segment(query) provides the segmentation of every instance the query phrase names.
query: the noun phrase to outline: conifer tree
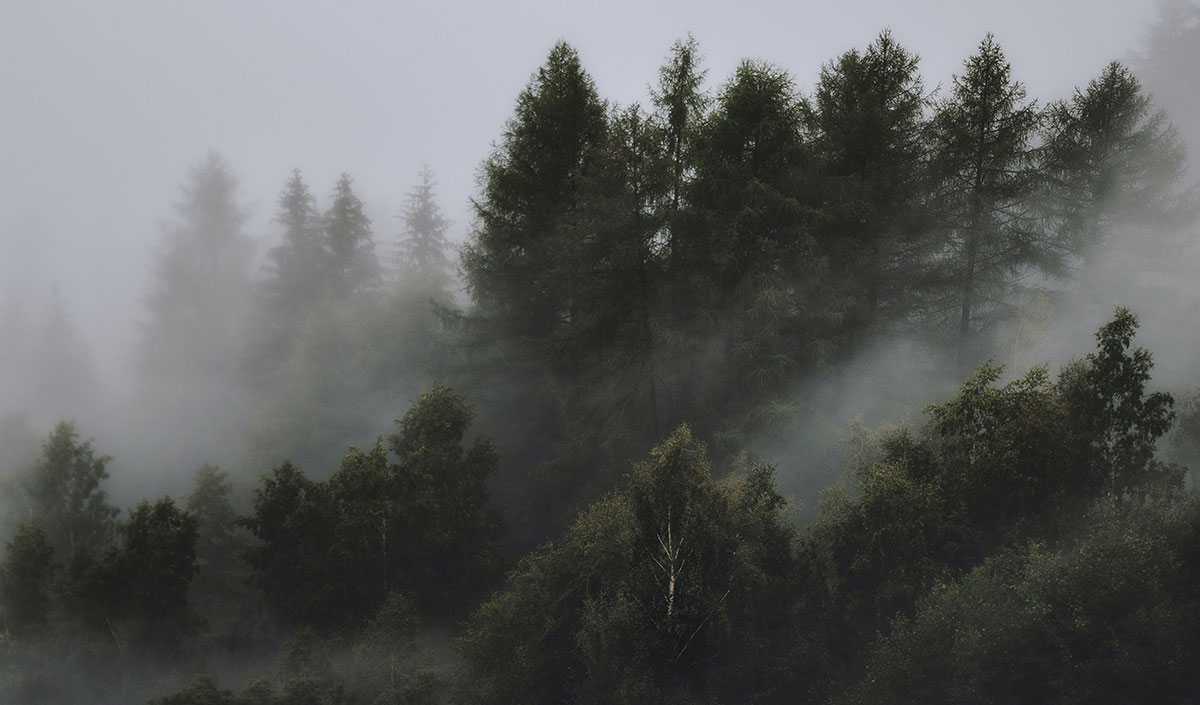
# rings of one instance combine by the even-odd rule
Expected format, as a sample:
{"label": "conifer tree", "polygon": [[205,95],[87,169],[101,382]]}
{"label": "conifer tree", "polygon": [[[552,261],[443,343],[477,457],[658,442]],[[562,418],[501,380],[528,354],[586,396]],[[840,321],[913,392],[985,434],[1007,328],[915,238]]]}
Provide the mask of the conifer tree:
{"label": "conifer tree", "polygon": [[569,331],[580,303],[575,292],[581,248],[566,226],[579,206],[581,179],[592,170],[605,132],[604,109],[590,77],[583,71],[576,50],[560,41],[517,100],[516,110],[506,129],[499,150],[484,164],[484,192],[475,205],[478,222],[472,241],[463,249],[463,264],[469,291],[480,315],[495,323],[512,339],[529,341],[545,355],[553,338]]}
{"label": "conifer tree", "polygon": [[955,312],[957,334],[961,345],[971,333],[999,314],[1011,303],[1010,294],[1018,277],[1034,269],[1054,273],[1061,270],[1062,250],[1041,228],[1034,205],[1039,186],[1033,141],[1041,119],[1035,101],[1028,101],[1024,85],[1011,79],[1011,67],[991,33],[981,43],[977,52],[964,62],[964,74],[955,76],[950,96],[938,106],[933,124],[934,203],[945,240],[941,253],[941,295],[935,306],[946,313]]}
{"label": "conifer tree", "polygon": [[212,152],[192,170],[184,187],[183,200],[175,205],[179,220],[165,228],[165,243],[157,258],[153,285],[147,300],[149,319],[143,332],[142,367],[158,382],[178,385],[180,379],[218,373],[231,374],[238,363],[249,295],[252,244],[242,229],[248,214],[237,201],[237,181],[224,159]]}
{"label": "conifer tree", "polygon": [[353,192],[353,181],[348,173],[343,173],[335,186],[331,206],[325,215],[326,243],[330,255],[329,264],[329,276],[335,293],[346,294],[373,290],[378,284],[379,268],[373,245],[370,219],[363,213],[363,203]]}
{"label": "conifer tree", "polygon": [[1120,63],[1112,62],[1083,90],[1077,89],[1070,101],[1061,101],[1050,105],[1045,133],[1045,157],[1042,167],[1051,183],[1049,210],[1055,225],[1064,233],[1073,252],[1089,260],[1113,237],[1115,230],[1167,226],[1188,208],[1188,201],[1180,199],[1179,184],[1186,167],[1186,150],[1178,134],[1162,110],[1156,110],[1135,76]]}
{"label": "conifer tree", "polygon": [[918,288],[923,260],[921,231],[924,225],[925,110],[928,100],[918,69],[918,58],[900,46],[889,31],[882,32],[862,54],[853,49],[822,68],[807,122],[812,134],[825,217],[817,224],[816,237],[829,259],[835,285],[847,290],[850,306],[844,325],[851,337],[870,333],[886,322],[904,317],[914,299],[913,290]]}
{"label": "conifer tree", "polygon": [[304,181],[299,169],[294,169],[277,200],[278,212],[275,221],[284,228],[282,243],[268,251],[267,278],[263,285],[264,309],[261,315],[266,338],[264,354],[275,363],[283,361],[304,316],[317,301],[323,289],[330,284],[329,275],[331,255],[324,242],[322,217],[317,208],[315,198]]}
{"label": "conifer tree", "polygon": [[[689,255],[683,264],[688,285],[698,294],[689,315],[695,344],[716,347],[719,376],[694,368],[689,374],[704,381],[695,394],[701,416],[742,419],[728,432],[735,436],[765,418],[759,413],[774,407],[767,398],[802,369],[828,356],[837,304],[829,298],[833,291],[821,284],[826,261],[815,245],[812,228],[816,214],[810,178],[811,153],[804,139],[802,106],[789,74],[769,64],[743,62],[725,86],[701,133],[695,178],[690,186],[689,201],[695,208],[688,221]],[[713,413],[718,408],[740,410],[732,414]],[[712,360],[700,363],[711,368]]]}
{"label": "conifer tree", "polygon": [[437,291],[448,292],[453,278],[453,264],[448,254],[451,247],[445,235],[450,223],[444,218],[435,198],[434,188],[436,184],[432,170],[427,164],[419,175],[421,182],[408,194],[408,201],[400,216],[403,222],[403,229],[399,239],[397,258],[403,270],[402,276],[414,276],[427,282]]}

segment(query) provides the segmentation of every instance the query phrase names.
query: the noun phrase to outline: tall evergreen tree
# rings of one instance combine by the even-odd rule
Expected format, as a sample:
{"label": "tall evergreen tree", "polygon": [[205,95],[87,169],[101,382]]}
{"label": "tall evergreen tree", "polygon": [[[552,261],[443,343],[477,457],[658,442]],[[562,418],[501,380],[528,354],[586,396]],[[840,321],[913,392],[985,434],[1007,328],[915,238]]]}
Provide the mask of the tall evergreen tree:
{"label": "tall evergreen tree", "polygon": [[324,288],[329,285],[330,253],[324,240],[322,218],[317,208],[315,198],[304,181],[299,169],[294,169],[277,200],[278,212],[275,221],[284,228],[282,242],[268,252],[267,277],[262,286],[264,301],[261,326],[265,336],[263,353],[270,362],[279,363],[286,357],[292,339],[297,333],[304,316],[316,302]]}
{"label": "tall evergreen tree", "polygon": [[475,205],[477,224],[472,241],[462,251],[468,288],[479,314],[504,330],[506,338],[530,342],[542,356],[553,358],[552,340],[568,333],[580,302],[574,290],[581,247],[566,227],[579,205],[581,178],[592,170],[605,133],[605,111],[590,77],[583,71],[576,51],[561,41],[552,49],[546,61],[517,100],[516,111],[506,128],[499,150],[484,164],[484,192]]}
{"label": "tall evergreen tree", "polygon": [[428,282],[436,291],[449,292],[455,269],[449,256],[450,246],[445,234],[450,224],[444,217],[436,201],[434,190],[436,182],[432,171],[427,164],[419,175],[421,182],[408,194],[408,201],[400,216],[403,222],[403,228],[398,244],[397,258],[404,271],[402,276],[415,277]]}
{"label": "tall evergreen tree", "polygon": [[659,81],[651,93],[655,110],[655,119],[660,127],[663,146],[670,165],[670,196],[667,204],[669,216],[666,222],[667,250],[671,262],[667,270],[671,283],[671,294],[674,310],[678,313],[687,298],[685,279],[678,274],[682,271],[688,245],[684,229],[679,221],[686,203],[687,186],[694,174],[696,130],[704,118],[710,102],[709,97],[700,89],[708,72],[700,67],[702,59],[697,42],[690,34],[686,39],[677,41],[672,45],[667,63],[659,68]]}
{"label": "tall evergreen tree", "polygon": [[1200,64],[1200,4],[1193,0],[1161,0],[1158,4],[1158,19],[1147,28],[1133,67],[1148,91],[1153,94],[1155,103],[1169,114],[1191,150],[1193,175],[1197,172],[1197,158],[1200,154],[1200,77],[1192,68]]}
{"label": "tall evergreen tree", "polygon": [[342,173],[334,189],[331,206],[325,215],[326,243],[330,254],[329,265],[329,276],[335,291],[342,294],[369,291],[377,287],[380,273],[372,239],[371,221],[363,211],[363,202],[353,193],[353,181],[348,173]]}
{"label": "tall evergreen tree", "polygon": [[1050,211],[1057,227],[1063,230],[1073,251],[1090,261],[1120,228],[1142,229],[1169,226],[1173,214],[1190,205],[1179,199],[1179,183],[1186,167],[1186,148],[1164,112],[1156,109],[1133,74],[1119,63],[1113,62],[1083,90],[1077,89],[1071,100],[1054,103],[1049,107],[1042,168],[1051,180]]}
{"label": "tall evergreen tree", "polygon": [[1062,252],[1039,226],[1034,205],[1039,186],[1035,163],[1035,138],[1040,118],[1035,102],[1028,101],[1022,84],[1011,79],[1011,67],[993,36],[988,33],[976,53],[964,62],[964,74],[955,76],[950,97],[938,105],[933,125],[933,154],[936,183],[934,201],[946,241],[941,254],[942,276],[941,298],[934,304],[944,312],[957,311],[956,329],[961,344],[991,318],[1003,313],[1017,277],[1034,269],[1055,273],[1061,268]]}
{"label": "tall evergreen tree", "polygon": [[194,378],[212,374],[231,375],[239,362],[248,306],[252,244],[242,229],[248,214],[237,201],[237,181],[224,159],[213,152],[201,163],[192,169],[181,200],[175,207],[180,220],[165,227],[165,240],[155,262],[154,281],[147,300],[149,319],[144,330],[142,349],[142,368],[152,376],[154,384],[178,384],[181,378]]}
{"label": "tall evergreen tree", "polygon": [[61,419],[90,409],[96,390],[96,380],[89,351],[86,342],[73,323],[58,288],[54,287],[48,311],[43,323],[41,335],[34,348],[33,363],[27,370],[38,377],[37,397],[33,401],[36,406],[49,411]]}
{"label": "tall evergreen tree", "polygon": [[[694,378],[703,380],[695,394],[702,417],[742,420],[727,430],[735,435],[764,419],[761,413],[772,407],[770,396],[801,370],[827,356],[837,306],[822,283],[825,261],[811,233],[815,215],[810,179],[811,153],[805,142],[802,107],[790,75],[771,65],[744,61],[724,88],[712,113],[702,127],[695,178],[690,187],[689,254],[683,264],[688,285],[698,294],[690,316],[693,336],[716,357],[695,360]],[[721,372],[715,376],[704,370],[715,362]]]}
{"label": "tall evergreen tree", "polygon": [[822,69],[807,122],[812,133],[825,217],[818,222],[816,235],[824,252],[828,254],[836,285],[847,290],[850,306],[844,325],[851,336],[873,333],[879,326],[902,319],[914,300],[913,289],[918,287],[923,261],[920,233],[924,230],[925,112],[928,100],[918,69],[918,58],[900,46],[889,31],[882,32],[862,54],[852,49]]}
{"label": "tall evergreen tree", "polygon": [[[585,326],[581,325],[590,294],[587,230],[580,227],[585,185],[596,173],[606,139],[605,108],[573,48],[560,41],[518,97],[514,114],[508,123],[498,149],[483,165],[483,192],[474,204],[476,219],[473,235],[462,251],[461,263],[473,306],[467,321],[467,339],[475,370],[486,373],[485,388],[506,387],[496,406],[484,406],[488,424],[505,443],[504,455],[512,467],[539,467],[548,455],[560,454],[571,442],[564,434],[567,400],[564,392],[585,370]],[[587,475],[585,467],[572,467],[572,476]]]}

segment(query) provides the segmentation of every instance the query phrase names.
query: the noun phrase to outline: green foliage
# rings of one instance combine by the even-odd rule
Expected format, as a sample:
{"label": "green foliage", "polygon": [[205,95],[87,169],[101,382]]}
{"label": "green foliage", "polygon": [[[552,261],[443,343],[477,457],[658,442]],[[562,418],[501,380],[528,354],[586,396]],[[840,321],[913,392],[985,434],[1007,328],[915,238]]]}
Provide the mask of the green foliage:
{"label": "green foliage", "polygon": [[1149,352],[1142,348],[1129,349],[1138,321],[1128,310],[1118,308],[1113,320],[1097,331],[1098,351],[1087,356],[1083,364],[1065,369],[1061,383],[1086,447],[1087,465],[1091,478],[1104,492],[1119,497],[1130,496],[1143,497],[1150,493],[1178,489],[1182,479],[1182,469],[1159,462],[1155,456],[1155,443],[1170,427],[1175,418],[1173,397],[1165,392],[1144,393],[1153,363]]}
{"label": "green foliage", "polygon": [[31,519],[42,528],[50,545],[61,560],[66,560],[77,550],[102,548],[112,540],[114,518],[119,510],[108,503],[106,490],[101,486],[108,477],[107,467],[111,457],[97,455],[90,440],[81,442],[73,424],[61,421],[42,443],[42,453],[25,477],[23,483]]}
{"label": "green foliage", "polygon": [[[817,218],[808,171],[813,156],[804,139],[803,108],[789,74],[771,65],[744,61],[722,90],[712,113],[701,127],[696,154],[696,175],[689,188],[688,245],[680,274],[696,294],[694,302],[686,311],[694,347],[687,373],[695,386],[693,418],[719,418],[719,436],[737,442],[768,420],[782,400],[778,393],[789,380],[829,358],[840,304],[833,289],[822,286],[827,263],[817,248],[811,228]],[[721,374],[709,375],[714,366]]]}
{"label": "green foliage", "polygon": [[1136,504],[1176,494],[1180,486],[1180,473],[1154,459],[1154,443],[1171,424],[1171,398],[1161,392],[1147,393],[1151,357],[1144,349],[1129,349],[1137,319],[1122,308],[1097,334],[1099,351],[1067,367],[1056,384],[1040,369],[999,387],[1000,370],[987,365],[965,382],[956,398],[928,408],[930,420],[916,437],[902,430],[884,440],[878,458],[858,473],[855,497],[838,492],[828,497],[816,522],[806,532],[801,547],[804,592],[820,607],[802,618],[817,642],[806,647],[811,666],[829,670],[832,682],[858,673],[861,651],[879,634],[887,635],[895,618],[911,615],[923,596],[936,586],[952,582],[991,556],[1032,541],[1058,541],[1071,534],[1077,516],[1098,501]]}
{"label": "green foliage", "polygon": [[45,534],[37,525],[22,524],[15,535],[6,545],[3,563],[0,563],[0,633],[6,632],[19,637],[45,625],[51,605],[51,583],[55,574],[55,567],[52,561],[54,551]]}
{"label": "green foliage", "polygon": [[925,193],[929,186],[926,171],[925,110],[929,102],[918,69],[918,58],[900,46],[886,29],[861,54],[853,49],[823,67],[806,120],[811,132],[825,216],[817,224],[816,236],[838,279],[833,284],[847,288],[851,306],[844,324],[850,335],[864,335],[893,323],[918,305],[925,260],[930,244],[920,231],[929,225]]}
{"label": "green foliage", "polygon": [[419,603],[426,611],[459,616],[490,586],[501,566],[497,539],[502,527],[497,510],[489,504],[488,479],[496,473],[497,457],[489,439],[478,438],[468,447],[465,438],[473,416],[463,397],[442,386],[437,386],[425,393],[399,421],[399,431],[388,438],[390,448],[398,460],[392,474],[402,503],[399,511],[411,533],[405,551],[403,584],[418,596]]}
{"label": "green foliage", "polygon": [[761,467],[740,483],[726,485],[711,480],[705,450],[683,426],[633,469],[628,488],[597,501],[581,514],[560,542],[548,544],[526,557],[510,576],[508,587],[479,609],[463,640],[466,655],[485,702],[560,702],[564,695],[572,702],[624,702],[679,701],[692,697],[749,697],[769,691],[772,685],[760,679],[779,662],[769,647],[790,565],[790,531],[782,517],[784,502],[774,489],[771,469]]}
{"label": "green foliage", "polygon": [[392,591],[411,592],[425,613],[445,617],[460,616],[491,583],[501,563],[497,541],[500,530],[498,515],[488,503],[487,479],[495,473],[496,456],[488,440],[478,439],[468,447],[465,441],[472,414],[463,397],[439,385],[419,399],[400,421],[398,432],[388,437],[388,446],[398,459],[391,466],[381,441],[367,451],[351,448],[327,482],[314,482],[289,462],[277,467],[255,492],[254,514],[244,521],[260,542],[247,553],[256,581],[280,616],[293,625],[307,625],[323,630],[351,628],[376,611]]}
{"label": "green foliage", "polygon": [[131,621],[133,628],[132,638],[140,645],[163,656],[178,651],[184,637],[195,631],[198,625],[196,616],[189,606],[188,593],[191,582],[197,571],[196,556],[197,521],[195,516],[177,507],[172,499],[164,498],[152,503],[142,501],[118,527],[121,538],[120,549],[106,557],[105,564],[109,585],[116,590],[116,615]]}
{"label": "green foliage", "polygon": [[934,175],[937,182],[932,196],[945,241],[941,263],[942,310],[957,312],[959,340],[964,340],[984,320],[1003,312],[1018,274],[1034,268],[1055,274],[1061,266],[1062,251],[1059,243],[1040,229],[1034,206],[1040,178],[1035,169],[1034,139],[1041,120],[1034,101],[1028,101],[1022,84],[1011,79],[1011,67],[990,33],[981,43],[977,53],[965,60],[963,76],[955,76],[951,96],[938,105],[932,126]]}
{"label": "green foliage", "polygon": [[282,243],[268,251],[265,281],[261,285],[263,301],[262,305],[259,348],[256,352],[270,365],[280,365],[286,358],[306,314],[318,301],[322,293],[329,284],[330,255],[324,240],[322,216],[317,209],[316,200],[301,176],[299,169],[295,169],[277,200],[279,211],[274,221],[284,228]]}
{"label": "green foliage", "polygon": [[307,467],[324,468],[336,466],[345,447],[369,441],[363,429],[375,429],[392,417],[398,401],[414,398],[429,383],[447,353],[448,335],[434,307],[447,303],[424,282],[406,279],[377,296],[347,297],[325,296],[307,313],[290,355],[278,372],[278,394],[265,400],[251,416],[245,439],[245,464],[268,467],[287,457]]}
{"label": "green foliage", "polygon": [[1048,109],[1042,170],[1051,181],[1053,217],[1066,234],[1074,250],[1089,260],[1114,236],[1116,228],[1159,227],[1170,221],[1171,211],[1180,208],[1178,184],[1186,168],[1185,146],[1163,111],[1156,111],[1137,78],[1119,62],[1112,62],[1083,91],[1077,89],[1071,100],[1054,103]]}
{"label": "green foliage", "polygon": [[328,278],[335,292],[342,295],[371,290],[378,286],[379,266],[374,252],[370,219],[363,213],[363,202],[353,193],[351,176],[343,172],[335,185],[331,206],[325,217],[326,246],[329,253],[328,266]]}
{"label": "green foliage", "polygon": [[481,312],[508,328],[514,337],[538,345],[572,321],[572,306],[579,304],[573,290],[580,264],[578,244],[563,227],[577,206],[582,178],[590,172],[605,131],[604,110],[590,77],[583,71],[576,51],[561,41],[552,49],[546,61],[519,97],[498,151],[484,164],[484,196],[475,204],[478,223],[473,242],[463,248],[462,263],[471,296]]}
{"label": "green foliage", "polygon": [[326,570],[329,548],[336,519],[328,488],[307,478],[301,470],[289,462],[285,462],[262,478],[260,489],[255,490],[252,515],[243,520],[245,525],[259,541],[247,551],[246,558],[253,571],[252,579],[268,598],[270,606],[278,615],[294,624],[316,623],[323,624],[340,616],[334,608]]}
{"label": "green foliage", "polygon": [[1049,703],[1188,702],[1197,688],[1196,666],[1200,661],[1200,607],[1190,586],[1196,574],[1195,553],[1197,505],[1193,499],[1179,508],[1099,506],[1090,516],[1081,537],[1057,549],[1036,544],[991,558],[960,581],[934,590],[911,620],[902,621],[892,636],[882,641],[870,654],[867,675],[843,701],[857,703],[920,702],[1032,702]]}

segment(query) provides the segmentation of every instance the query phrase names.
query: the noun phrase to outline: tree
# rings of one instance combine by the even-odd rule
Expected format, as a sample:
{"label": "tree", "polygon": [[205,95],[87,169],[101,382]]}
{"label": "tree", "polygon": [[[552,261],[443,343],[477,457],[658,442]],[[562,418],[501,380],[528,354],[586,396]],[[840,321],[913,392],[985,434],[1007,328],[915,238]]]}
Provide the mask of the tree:
{"label": "tree", "polygon": [[779,666],[776,638],[786,629],[779,618],[782,603],[787,601],[791,534],[781,514],[786,504],[774,489],[771,469],[760,466],[739,482],[726,484],[712,481],[704,447],[682,426],[633,469],[628,487],[600,499],[583,511],[561,539],[547,544],[527,556],[510,575],[507,587],[482,606],[466,631],[466,655],[484,702],[671,702],[749,699],[769,693],[772,686],[763,676]]}
{"label": "tree", "polygon": [[434,189],[436,184],[432,170],[426,165],[420,173],[421,182],[409,193],[407,204],[400,216],[404,224],[398,245],[398,259],[407,276],[414,276],[429,282],[431,290],[444,296],[448,294],[453,281],[454,267],[448,255],[451,246],[446,238],[446,231],[450,224],[443,216],[435,198]]}
{"label": "tree", "polygon": [[932,127],[935,208],[946,238],[939,262],[943,270],[940,307],[943,311],[957,311],[957,331],[962,357],[966,340],[982,324],[1003,313],[1017,277],[1030,271],[1060,272],[1063,253],[1055,241],[1039,228],[1033,201],[1040,187],[1035,169],[1033,140],[1040,122],[1035,102],[1028,102],[1023,84],[1011,80],[1011,67],[990,33],[964,64],[964,74],[955,76],[950,97],[938,104]]}
{"label": "tree", "polygon": [[[693,346],[709,348],[711,359],[694,359],[691,374],[706,380],[694,393],[695,419],[720,418],[722,436],[732,439],[769,419],[773,410],[789,406],[772,393],[830,353],[838,302],[830,300],[831,288],[823,286],[826,263],[813,238],[812,226],[816,216],[808,178],[811,156],[803,135],[803,110],[790,75],[768,64],[743,62],[721,91],[716,106],[701,129],[697,152],[696,173],[687,199],[695,211],[690,215],[689,249],[684,276],[696,293],[695,304],[687,314]],[[719,376],[707,373],[714,366],[722,371]]]}
{"label": "tree", "polygon": [[1200,653],[1196,646],[1200,630],[1195,592],[1188,587],[1197,571],[1196,555],[1197,505],[1194,499],[1179,507],[1119,508],[1106,504],[1089,513],[1074,540],[1052,546],[1033,544],[994,557],[958,581],[932,590],[911,620],[901,620],[894,632],[867,652],[867,671],[840,701],[850,703],[957,702],[1119,703],[1132,701],[1187,702],[1200,684],[1196,674]]}
{"label": "tree", "polygon": [[1149,25],[1141,40],[1141,49],[1135,56],[1134,72],[1140,77],[1158,105],[1165,109],[1179,128],[1184,139],[1193,149],[1193,174],[1195,165],[1194,158],[1200,142],[1200,133],[1196,119],[1200,112],[1200,85],[1194,72],[1186,69],[1200,62],[1200,6],[1194,0],[1162,0],[1158,5],[1158,19]]}
{"label": "tree", "polygon": [[[574,48],[561,41],[552,48],[546,61],[519,96],[499,146],[482,167],[483,192],[474,204],[476,220],[470,240],[462,249],[461,264],[472,306],[463,319],[465,347],[472,373],[479,376],[485,402],[494,396],[498,403],[483,406],[489,428],[505,441],[505,457],[512,468],[535,467],[540,478],[562,479],[557,470],[571,463],[542,465],[565,447],[570,458],[571,438],[565,433],[567,396],[563,391],[573,385],[591,362],[583,316],[589,306],[592,281],[588,230],[580,226],[580,210],[584,205],[586,184],[599,166],[606,135],[605,109]],[[562,483],[548,489],[540,482],[538,503],[557,503],[556,494],[571,494]],[[586,477],[586,470],[571,474]]]}
{"label": "tree", "polygon": [[112,457],[96,455],[92,440],[81,442],[73,424],[61,421],[42,444],[42,453],[27,474],[23,483],[28,500],[31,519],[45,531],[47,540],[61,560],[67,560],[79,549],[95,550],[108,545],[113,537],[113,520],[120,510],[109,504],[103,484],[108,477],[107,466]]}
{"label": "tree", "polygon": [[188,381],[214,374],[232,375],[237,367],[249,296],[252,243],[242,230],[248,213],[236,202],[237,181],[224,159],[213,152],[190,172],[181,201],[175,206],[180,221],[166,226],[163,246],[155,261],[154,282],[147,299],[149,317],[142,341],[142,365],[157,385],[166,384],[178,390]]}
{"label": "tree", "polygon": [[391,523],[406,527],[406,542],[397,546],[399,558],[394,567],[397,585],[413,592],[424,610],[451,616],[460,615],[492,584],[500,569],[499,537],[502,525],[495,509],[489,503],[488,479],[496,473],[498,459],[490,441],[480,437],[468,446],[465,439],[473,414],[463,397],[437,384],[428,392],[423,394],[398,422],[399,430],[388,437],[388,446],[398,460],[392,472],[398,514]]}
{"label": "tree", "polygon": [[[441,617],[458,617],[493,581],[500,567],[498,515],[488,502],[487,480],[495,471],[497,459],[489,441],[479,438],[468,448],[464,442],[472,415],[463,398],[445,387],[436,386],[418,400],[399,422],[399,431],[388,437],[387,449],[379,442],[366,451],[352,447],[328,482],[315,482],[288,462],[278,467],[255,492],[254,513],[244,521],[260,542],[246,554],[254,572],[253,579],[288,623],[326,630],[349,629],[376,611],[391,592],[408,592],[426,612]],[[396,463],[389,466],[387,450],[395,453]]]}
{"label": "tree", "polygon": [[681,217],[687,205],[688,182],[694,177],[697,131],[704,119],[711,100],[700,90],[707,72],[699,67],[702,60],[696,40],[689,34],[686,39],[677,41],[672,45],[667,63],[659,68],[659,82],[651,93],[655,110],[654,118],[661,132],[660,138],[670,167],[669,203],[665,221],[667,240],[665,244],[669,261],[667,269],[673,316],[681,316],[689,298],[684,263],[690,257],[686,231]]}
{"label": "tree", "polygon": [[817,222],[815,235],[836,277],[834,284],[845,291],[850,306],[843,325],[851,339],[874,333],[882,326],[901,320],[915,307],[927,254],[921,231],[927,227],[925,113],[929,101],[918,70],[919,59],[898,44],[888,29],[884,31],[861,54],[853,49],[823,67],[806,121],[811,132],[825,216]]}
{"label": "tree", "polygon": [[184,638],[197,630],[200,622],[188,603],[189,586],[198,569],[196,558],[197,520],[194,515],[179,508],[171,498],[165,497],[155,502],[142,501],[118,527],[121,538],[120,548],[106,556],[105,565],[114,594],[116,616],[129,620],[133,637],[139,645],[160,656],[177,653]]}
{"label": "tree", "polygon": [[1175,419],[1174,397],[1163,391],[1147,393],[1153,363],[1151,354],[1144,348],[1130,348],[1138,325],[1138,318],[1125,309],[1117,308],[1112,320],[1097,331],[1098,350],[1086,356],[1084,360],[1065,369],[1059,383],[1077,428],[1073,439],[1093,490],[1118,498],[1144,498],[1180,489],[1184,470],[1157,460],[1156,443],[1171,427]]}
{"label": "tree", "polygon": [[248,572],[243,556],[249,546],[248,538],[231,503],[233,488],[227,472],[210,463],[195,470],[192,490],[185,499],[184,509],[196,519],[195,553],[197,573],[192,582],[188,600],[207,623],[207,632],[223,639],[244,633],[251,601],[247,599],[249,592],[247,585]]}
{"label": "tree", "polygon": [[363,202],[353,193],[351,176],[343,172],[335,186],[331,206],[325,216],[327,247],[330,253],[329,266],[329,277],[335,292],[346,294],[373,290],[378,284],[379,268],[374,251],[370,219],[363,213]]}
{"label": "tree", "polygon": [[[991,558],[1032,545],[1061,542],[1079,534],[1080,518],[1099,504],[1152,508],[1179,497],[1181,471],[1154,460],[1154,445],[1171,424],[1171,397],[1146,391],[1151,359],[1145,350],[1129,348],[1136,321],[1127,311],[1117,310],[1113,320],[1097,331],[1098,351],[1066,367],[1054,383],[1041,367],[1005,385],[998,385],[1001,370],[986,364],[964,383],[957,396],[928,408],[929,420],[916,435],[903,430],[885,437],[877,457],[856,472],[851,493],[836,491],[825,498],[819,515],[802,538],[799,554],[802,599],[812,606],[801,613],[800,629],[812,637],[797,668],[825,672],[816,682],[827,684],[861,677],[862,653],[879,635],[886,637],[898,620],[912,616],[937,586],[953,583]],[[814,698],[828,698],[819,688]]]}
{"label": "tree", "polygon": [[13,538],[6,545],[3,563],[0,563],[0,628],[18,637],[46,624],[50,609],[52,580],[55,573],[55,567],[52,561],[54,551],[42,529],[35,524],[22,524]]}
{"label": "tree", "polygon": [[279,209],[275,221],[284,228],[282,243],[268,251],[267,279],[262,285],[264,304],[263,317],[266,337],[264,353],[269,360],[278,363],[284,360],[307,312],[314,306],[322,292],[331,282],[329,275],[331,256],[324,240],[322,217],[317,208],[315,199],[298,169],[294,169],[277,201]]}
{"label": "tree", "polygon": [[555,335],[562,335],[573,323],[575,310],[581,303],[574,294],[580,245],[564,228],[578,204],[582,177],[591,171],[605,132],[604,109],[590,77],[583,71],[576,51],[562,41],[554,46],[546,61],[517,100],[516,112],[507,125],[499,150],[484,163],[484,193],[474,205],[478,222],[471,242],[464,248],[462,262],[470,295],[480,315],[496,324],[509,340],[526,341],[539,356],[549,356],[546,347]]}
{"label": "tree", "polygon": [[1082,91],[1077,88],[1071,100],[1054,103],[1049,107],[1042,168],[1052,181],[1051,213],[1071,244],[1072,251],[1089,261],[1095,258],[1096,250],[1110,243],[1119,228],[1160,227],[1182,206],[1177,189],[1186,164],[1186,151],[1180,138],[1162,110],[1156,110],[1134,75],[1118,62],[1111,63]]}
{"label": "tree", "polygon": [[310,480],[299,468],[286,461],[261,479],[261,486],[254,491],[253,512],[243,523],[259,541],[246,552],[246,558],[253,571],[252,580],[268,599],[273,611],[291,626],[308,625],[331,627],[342,615],[333,602],[334,597],[327,569],[337,512],[326,485]]}

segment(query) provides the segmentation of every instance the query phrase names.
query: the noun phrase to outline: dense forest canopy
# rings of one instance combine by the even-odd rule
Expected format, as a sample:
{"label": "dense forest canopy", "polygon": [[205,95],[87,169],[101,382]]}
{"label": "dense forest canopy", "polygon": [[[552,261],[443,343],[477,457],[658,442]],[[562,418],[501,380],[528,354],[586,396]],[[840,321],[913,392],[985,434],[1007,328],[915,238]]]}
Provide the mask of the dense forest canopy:
{"label": "dense forest canopy", "polygon": [[[36,316],[13,295],[0,312],[0,544],[0,701],[16,703],[779,703],[1189,701],[1200,686],[1200,508],[1192,474],[1200,461],[1200,374],[1191,351],[1137,333],[1140,323],[1192,305],[1157,301],[1195,271],[1200,195],[1188,165],[1196,98],[1170,79],[1200,44],[1200,9],[1168,2],[1136,62],[1110,62],[1068,96],[1030,96],[996,36],[986,34],[951,79],[933,84],[891,30],[824,63],[806,92],[787,68],[750,59],[710,90],[701,43],[689,35],[670,46],[643,105],[606,101],[574,46],[559,41],[532,74],[481,167],[467,242],[455,251],[431,166],[422,166],[393,221],[374,219],[352,174],[282,173],[274,206],[275,244],[256,253],[232,161],[212,151],[187,174],[153,259],[136,354],[139,385],[123,399],[107,397],[60,297]],[[110,488],[118,463],[190,480],[189,487],[128,501]],[[1096,346],[1068,360],[1060,352],[1085,320]],[[104,435],[128,426],[140,440],[114,449]],[[1160,345],[1174,361],[1165,382],[1154,373]]]}

